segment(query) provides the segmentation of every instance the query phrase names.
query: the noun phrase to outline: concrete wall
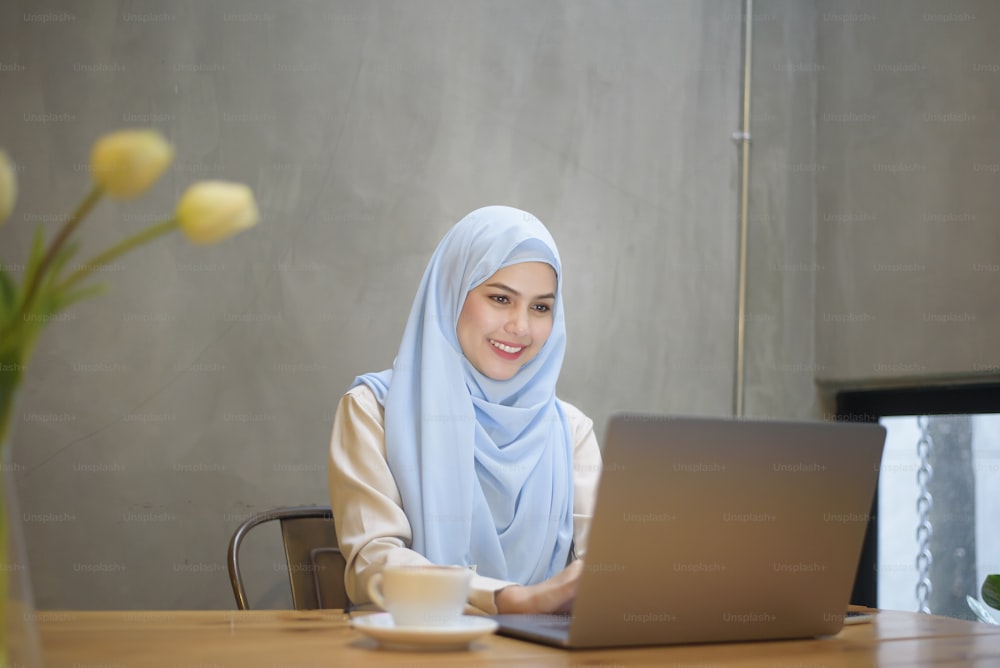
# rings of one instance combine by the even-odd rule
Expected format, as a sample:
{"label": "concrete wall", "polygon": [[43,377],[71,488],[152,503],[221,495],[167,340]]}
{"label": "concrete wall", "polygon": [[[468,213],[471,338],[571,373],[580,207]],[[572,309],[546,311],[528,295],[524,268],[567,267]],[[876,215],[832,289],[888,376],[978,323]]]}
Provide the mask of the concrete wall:
{"label": "concrete wall", "polygon": [[[564,256],[569,349],[559,393],[594,417],[599,432],[616,408],[724,415],[730,411],[733,382],[737,163],[730,133],[738,127],[741,8],[737,0],[665,2],[389,2],[62,2],[13,2],[0,9],[0,141],[18,163],[23,196],[0,249],[5,267],[22,261],[34,224],[64,215],[88,187],[86,160],[94,137],[121,126],[152,125],[177,145],[176,164],[150,195],[135,203],[102,203],[84,228],[85,253],[170,212],[178,195],[195,179],[221,177],[248,182],[256,192],[264,218],[258,228],[217,247],[191,248],[179,236],[149,246],[109,268],[107,295],[75,308],[47,330],[28,375],[15,428],[15,458],[38,604],[42,608],[232,608],[224,561],[227,538],[242,518],[271,506],[327,502],[325,455],[334,405],[355,374],[390,365],[417,282],[439,237],[467,211],[487,203],[505,203],[531,210],[550,226]],[[281,605],[280,555],[266,552],[254,561],[274,583],[251,594],[257,604]]]}
{"label": "concrete wall", "polygon": [[818,272],[816,260],[816,179],[819,162],[815,140],[817,71],[820,66],[816,49],[816,10],[813,4],[793,0],[759,0],[754,3],[751,114],[751,144],[745,368],[745,414],[752,416],[799,418],[827,417],[814,384],[816,372],[813,330],[815,285]]}
{"label": "concrete wall", "polygon": [[759,0],[754,3],[753,97],[745,408],[749,415],[831,417],[836,390],[943,383],[977,383],[1000,379],[1000,254],[997,214],[1000,136],[995,127],[1000,100],[1000,63],[993,39],[1000,29],[1000,7],[988,0],[899,2],[847,0],[835,3]]}
{"label": "concrete wall", "polygon": [[816,353],[817,377],[828,388],[996,380],[1000,375],[1000,235],[997,212],[1000,207],[1000,134],[996,129],[1000,102],[1000,58],[995,37],[1000,33],[1000,5],[989,0],[892,2],[851,0],[819,12],[818,43],[819,48],[817,150],[820,160],[817,182],[818,193]]}

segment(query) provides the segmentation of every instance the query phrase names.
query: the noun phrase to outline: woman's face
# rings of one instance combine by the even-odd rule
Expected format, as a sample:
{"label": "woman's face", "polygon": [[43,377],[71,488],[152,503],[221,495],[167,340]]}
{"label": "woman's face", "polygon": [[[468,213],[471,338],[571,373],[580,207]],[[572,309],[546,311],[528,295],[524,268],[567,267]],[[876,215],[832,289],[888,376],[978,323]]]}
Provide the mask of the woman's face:
{"label": "woman's face", "polygon": [[523,262],[503,268],[468,293],[457,323],[457,335],[464,355],[479,372],[494,380],[508,380],[537,355],[552,331],[556,284],[556,274],[551,266],[542,262]]}

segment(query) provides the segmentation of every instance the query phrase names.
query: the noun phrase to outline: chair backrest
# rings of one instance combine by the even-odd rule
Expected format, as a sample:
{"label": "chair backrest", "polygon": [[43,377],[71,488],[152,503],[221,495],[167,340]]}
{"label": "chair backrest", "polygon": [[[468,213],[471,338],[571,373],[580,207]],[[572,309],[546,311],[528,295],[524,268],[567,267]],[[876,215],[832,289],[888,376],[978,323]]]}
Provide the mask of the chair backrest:
{"label": "chair backrest", "polygon": [[255,514],[243,522],[235,531],[230,541],[227,558],[231,584],[239,609],[250,609],[239,565],[239,550],[244,537],[254,527],[275,520],[280,522],[294,609],[301,610],[328,608],[347,609],[350,604],[344,585],[345,559],[338,547],[332,510],[328,505],[279,508]]}

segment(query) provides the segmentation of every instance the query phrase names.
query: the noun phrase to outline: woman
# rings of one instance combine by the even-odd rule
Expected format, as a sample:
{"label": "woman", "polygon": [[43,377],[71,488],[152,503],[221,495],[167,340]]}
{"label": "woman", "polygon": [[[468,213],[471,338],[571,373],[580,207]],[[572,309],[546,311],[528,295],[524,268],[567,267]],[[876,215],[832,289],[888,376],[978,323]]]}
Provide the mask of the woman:
{"label": "woman", "polygon": [[433,254],[419,287],[392,370],[360,376],[338,405],[332,434],[329,474],[332,507],[340,546],[347,559],[346,589],[354,604],[366,603],[368,578],[387,564],[462,564],[476,569],[468,603],[482,614],[568,611],[573,600],[600,467],[600,456],[591,421],[576,408],[556,398],[555,389],[565,350],[561,265],[555,243],[543,225],[532,215],[510,207],[492,206],[473,211],[450,230]]}

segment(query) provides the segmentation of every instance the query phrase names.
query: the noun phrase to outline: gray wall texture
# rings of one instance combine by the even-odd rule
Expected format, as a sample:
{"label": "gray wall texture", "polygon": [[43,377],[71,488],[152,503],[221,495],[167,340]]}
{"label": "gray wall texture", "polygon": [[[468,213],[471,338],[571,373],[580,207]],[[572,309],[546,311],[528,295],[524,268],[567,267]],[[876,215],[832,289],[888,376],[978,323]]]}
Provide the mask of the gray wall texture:
{"label": "gray wall texture", "polygon": [[[88,187],[86,160],[94,137],[121,126],[159,127],[178,148],[174,166],[148,196],[134,203],[102,203],[84,228],[85,254],[168,212],[191,181],[222,177],[252,185],[264,214],[260,227],[216,247],[192,248],[178,236],[144,248],[106,270],[108,294],[72,309],[45,333],[24,387],[14,433],[14,457],[38,608],[233,608],[223,560],[230,533],[248,514],[279,505],[327,502],[325,457],[334,406],[354,375],[390,365],[416,285],[437,240],[466,211],[500,202],[533,211],[551,228],[564,258],[569,347],[559,392],[593,417],[600,435],[609,414],[620,409],[711,415],[731,413],[735,367],[739,152],[729,136],[740,126],[742,17],[740,0],[621,1],[110,2],[63,2],[37,7],[23,0],[0,8],[0,142],[18,163],[21,203],[4,230],[0,261],[16,270],[36,223],[51,231]],[[755,4],[746,386],[747,415],[802,418],[827,416],[830,397],[815,382],[879,382],[870,358],[889,364],[900,334],[914,337],[907,354],[934,373],[964,373],[989,362],[984,348],[998,325],[992,306],[1000,271],[965,271],[972,262],[996,267],[1000,254],[988,209],[997,175],[970,165],[996,163],[996,136],[985,123],[903,123],[896,113],[962,113],[992,118],[998,81],[991,49],[998,17],[988,1],[963,3],[972,20],[937,22],[933,2],[884,4],[760,1]],[[251,547],[254,575],[269,580],[250,595],[256,605],[286,605],[281,558],[265,538]],[[955,323],[906,319],[914,298],[927,313],[974,312],[967,344],[949,338]],[[956,50],[972,60],[947,72],[885,74],[873,65],[951,59]],[[873,175],[867,164],[928,160],[950,154],[953,168]],[[929,269],[919,276],[864,270],[870,263],[912,263],[921,252]],[[861,324],[828,315],[871,312],[877,317],[879,349]],[[933,129],[922,157],[899,157],[921,125]],[[930,219],[919,224],[920,214],[975,214],[977,220]],[[888,31],[898,48],[917,49],[907,56],[886,53]],[[923,242],[895,208],[916,215]],[[877,123],[846,122],[850,115],[876,114]],[[922,38],[910,40],[895,28],[902,22]]]}
{"label": "gray wall texture", "polygon": [[997,379],[1000,374],[1000,234],[997,211],[1000,207],[1000,132],[996,131],[1000,102],[1000,59],[996,39],[1000,31],[1000,3],[982,1],[905,3],[856,1],[838,3],[837,11],[822,11],[817,35],[820,55],[817,92],[820,114],[816,120],[818,228],[817,339],[817,377],[825,386],[847,387]]}

